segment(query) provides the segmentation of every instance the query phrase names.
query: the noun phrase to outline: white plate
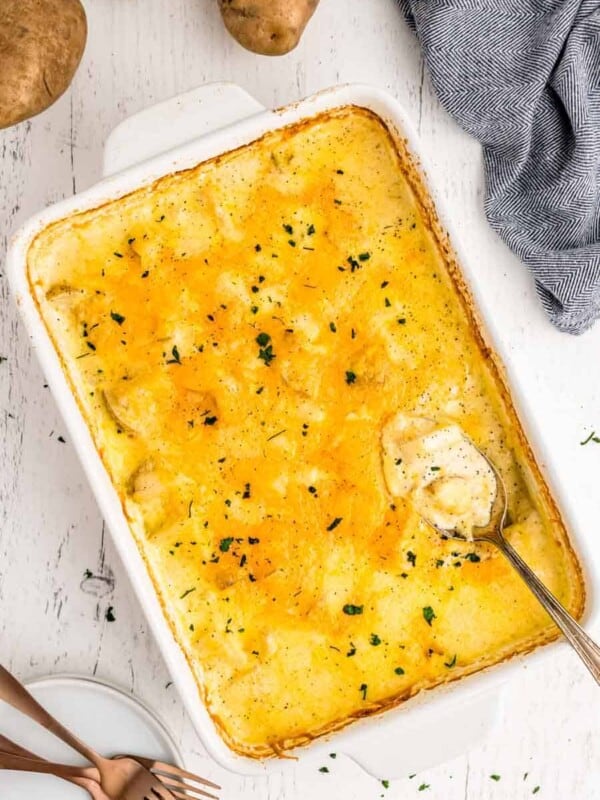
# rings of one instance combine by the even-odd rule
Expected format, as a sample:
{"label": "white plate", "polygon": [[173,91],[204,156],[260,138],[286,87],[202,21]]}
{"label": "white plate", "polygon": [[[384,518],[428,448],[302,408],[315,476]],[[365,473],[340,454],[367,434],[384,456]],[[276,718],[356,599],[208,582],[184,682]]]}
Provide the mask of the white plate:
{"label": "white plate", "polygon": [[[28,684],[28,689],[48,711],[86,742],[103,754],[134,753],[164,760],[182,766],[182,759],[176,744],[162,723],[144,706],[134,698],[112,687],[94,680],[68,676],[60,676],[34,681]],[[65,763],[80,764],[85,763],[77,754],[27,718],[0,701],[0,731],[6,736],[43,757]],[[85,791],[73,785],[50,776],[0,771],[0,800],[82,800],[89,797]]]}

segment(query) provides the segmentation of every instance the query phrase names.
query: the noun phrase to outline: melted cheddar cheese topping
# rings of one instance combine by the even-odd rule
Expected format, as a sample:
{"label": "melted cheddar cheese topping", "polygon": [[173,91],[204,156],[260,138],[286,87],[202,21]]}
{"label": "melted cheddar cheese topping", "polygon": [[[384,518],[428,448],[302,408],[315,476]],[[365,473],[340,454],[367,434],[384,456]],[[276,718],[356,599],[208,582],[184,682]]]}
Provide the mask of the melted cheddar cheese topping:
{"label": "melted cheddar cheese topping", "polygon": [[[268,756],[400,702],[422,689],[458,678],[555,637],[557,631],[502,556],[490,546],[443,540],[418,514],[411,491],[395,491],[384,476],[384,432],[398,413],[433,420],[442,431],[457,426],[497,464],[509,491],[509,540],[573,614],[581,614],[584,594],[580,571],[559,515],[527,447],[495,361],[483,344],[464,287],[404,146],[371,111],[347,107],[270,134],[245,147],[48,227],[35,238],[28,255],[29,279],[40,310],[126,514],[173,631],[190,664],[207,707],[227,744],[237,752],[256,757]],[[449,490],[452,502],[462,503],[454,485]]]}

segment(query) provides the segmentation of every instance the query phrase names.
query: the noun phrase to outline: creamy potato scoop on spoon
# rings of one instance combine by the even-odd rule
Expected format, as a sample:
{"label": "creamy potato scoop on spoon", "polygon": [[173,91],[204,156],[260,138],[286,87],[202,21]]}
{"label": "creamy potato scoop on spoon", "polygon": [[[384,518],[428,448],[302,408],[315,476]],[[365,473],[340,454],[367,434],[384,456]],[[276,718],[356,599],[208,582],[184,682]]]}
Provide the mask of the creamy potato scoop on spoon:
{"label": "creamy potato scoop on spoon", "polygon": [[471,540],[473,528],[488,525],[497,488],[495,475],[488,462],[456,423],[442,424],[427,418],[410,416],[401,412],[393,417],[383,430],[382,439],[384,475],[389,491],[396,497],[410,497],[417,512],[438,528],[455,532]]}
{"label": "creamy potato scoop on spoon", "polygon": [[456,424],[441,424],[430,419],[397,413],[385,427],[382,434],[383,468],[389,490],[396,497],[411,497],[415,509],[441,532],[449,536],[495,544],[519,574],[570,643],[600,686],[600,646],[594,642],[531,569],[503,535],[506,515],[506,492],[501,476]]}

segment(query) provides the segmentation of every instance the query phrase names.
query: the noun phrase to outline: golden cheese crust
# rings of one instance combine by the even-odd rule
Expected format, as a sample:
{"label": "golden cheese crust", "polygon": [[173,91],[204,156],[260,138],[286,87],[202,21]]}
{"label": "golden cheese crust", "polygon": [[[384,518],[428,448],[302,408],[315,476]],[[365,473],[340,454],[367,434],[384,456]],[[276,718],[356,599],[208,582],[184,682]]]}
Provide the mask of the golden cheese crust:
{"label": "golden cheese crust", "polygon": [[463,676],[554,638],[557,630],[501,555],[491,547],[443,540],[415,512],[409,500],[390,496],[382,471],[381,434],[397,411],[457,424],[496,462],[508,487],[510,523],[506,536],[572,613],[580,615],[585,601],[581,572],[557,510],[530,453],[495,361],[482,339],[465,290],[422,187],[401,142],[368,110],[346,107],[269,134],[244,148],[161,180],[126,197],[51,225],[34,240],[28,255],[29,278],[39,308],[116,489],[175,636],[194,671],[201,694],[226,743],[235,751],[253,757],[269,756],[398,703],[422,690]]}

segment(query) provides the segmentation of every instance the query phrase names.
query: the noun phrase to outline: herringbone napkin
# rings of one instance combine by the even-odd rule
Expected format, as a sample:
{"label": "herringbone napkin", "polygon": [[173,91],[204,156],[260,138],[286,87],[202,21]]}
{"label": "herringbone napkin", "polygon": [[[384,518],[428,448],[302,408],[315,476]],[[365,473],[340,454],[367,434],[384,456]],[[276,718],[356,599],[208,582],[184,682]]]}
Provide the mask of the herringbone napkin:
{"label": "herringbone napkin", "polygon": [[441,103],[464,129],[479,140],[483,146],[486,181],[485,209],[490,225],[533,272],[540,299],[552,323],[562,331],[580,334],[600,316],[600,2],[596,0],[398,0],[421,43],[430,76]]}

